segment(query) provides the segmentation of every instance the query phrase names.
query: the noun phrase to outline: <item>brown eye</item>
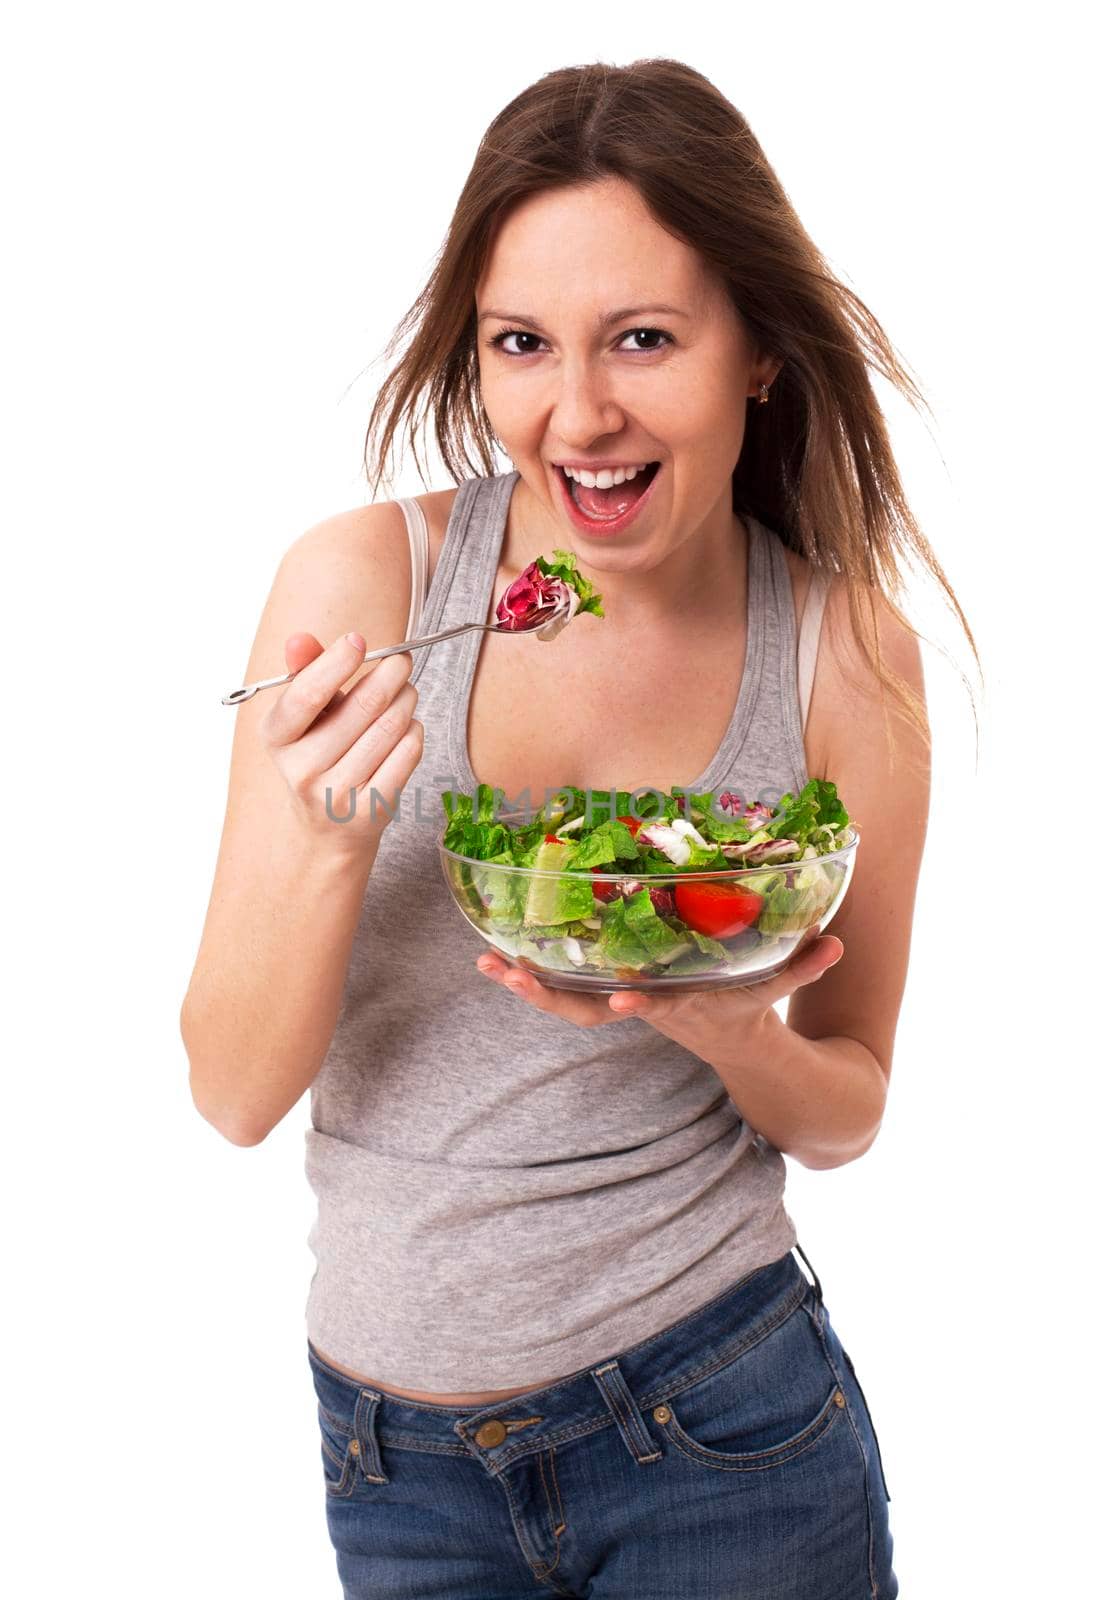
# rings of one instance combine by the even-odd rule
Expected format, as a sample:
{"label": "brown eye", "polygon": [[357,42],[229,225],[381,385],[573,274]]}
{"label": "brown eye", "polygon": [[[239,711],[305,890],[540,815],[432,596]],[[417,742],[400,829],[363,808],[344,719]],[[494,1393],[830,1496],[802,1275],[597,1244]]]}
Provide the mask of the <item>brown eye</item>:
{"label": "brown eye", "polygon": [[[641,328],[631,330],[624,336],[654,336],[669,343],[673,342],[671,336],[656,328]],[[644,351],[650,351],[662,348],[662,344],[653,344],[644,347]]]}
{"label": "brown eye", "polygon": [[512,338],[534,340],[537,344],[541,342],[538,337],[530,332],[516,329],[507,329],[493,337],[489,342],[492,347],[500,348],[508,355],[527,355],[535,352],[527,349],[515,350],[506,349],[505,340]]}

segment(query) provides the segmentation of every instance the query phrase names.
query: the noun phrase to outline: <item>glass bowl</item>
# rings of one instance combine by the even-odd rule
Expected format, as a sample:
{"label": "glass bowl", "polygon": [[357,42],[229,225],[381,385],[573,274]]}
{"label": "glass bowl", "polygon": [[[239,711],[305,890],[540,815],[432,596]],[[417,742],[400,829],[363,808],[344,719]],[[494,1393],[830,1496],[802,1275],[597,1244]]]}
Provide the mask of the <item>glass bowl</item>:
{"label": "glass bowl", "polygon": [[851,878],[860,835],[853,822],[840,835],[848,842],[832,853],[784,864],[713,870],[606,874],[590,870],[547,871],[476,860],[439,845],[444,875],[456,903],[470,925],[501,955],[536,974],[549,987],[606,994],[628,989],[650,992],[720,988],[759,982],[781,971],[815,926],[823,932],[840,905]]}

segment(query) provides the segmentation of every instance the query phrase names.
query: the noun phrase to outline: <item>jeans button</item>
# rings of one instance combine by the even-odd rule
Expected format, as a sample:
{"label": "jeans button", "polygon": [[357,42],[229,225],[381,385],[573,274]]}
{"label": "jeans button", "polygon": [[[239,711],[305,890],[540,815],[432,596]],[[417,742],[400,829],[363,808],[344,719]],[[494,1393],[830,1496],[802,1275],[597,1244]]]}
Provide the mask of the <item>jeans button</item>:
{"label": "jeans button", "polygon": [[498,1445],[505,1439],[507,1431],[503,1423],[498,1420],[492,1420],[480,1426],[474,1435],[476,1443],[483,1447],[494,1447]]}

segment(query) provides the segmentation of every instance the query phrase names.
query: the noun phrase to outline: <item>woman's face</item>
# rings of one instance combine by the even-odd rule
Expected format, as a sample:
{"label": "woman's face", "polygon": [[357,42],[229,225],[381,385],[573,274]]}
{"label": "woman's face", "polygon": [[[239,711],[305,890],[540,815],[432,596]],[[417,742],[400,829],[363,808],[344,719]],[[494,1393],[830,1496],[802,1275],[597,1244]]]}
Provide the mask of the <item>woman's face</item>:
{"label": "woman's face", "polygon": [[[693,250],[657,225],[633,185],[614,177],[537,195],[520,203],[502,225],[476,292],[479,370],[483,402],[494,432],[535,497],[564,531],[564,540],[600,567],[652,568],[705,525],[731,530],[730,480],[742,448],[748,397],[775,375],[778,363],[761,359],[724,288]],[[586,532],[572,520],[556,463],[661,464],[648,500],[622,530]],[[635,493],[629,484],[616,502]]]}

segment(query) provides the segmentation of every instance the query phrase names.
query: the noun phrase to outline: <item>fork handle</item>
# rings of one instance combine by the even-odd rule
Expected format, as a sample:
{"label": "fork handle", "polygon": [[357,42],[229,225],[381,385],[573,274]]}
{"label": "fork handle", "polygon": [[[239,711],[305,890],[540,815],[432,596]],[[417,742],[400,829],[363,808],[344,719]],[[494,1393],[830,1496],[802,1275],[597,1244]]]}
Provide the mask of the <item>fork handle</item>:
{"label": "fork handle", "polygon": [[381,659],[392,654],[429,646],[472,629],[483,629],[487,631],[498,631],[492,624],[470,622],[432,634],[365,653],[363,660],[367,661]]}
{"label": "fork handle", "polygon": [[[482,629],[486,631],[498,631],[493,624],[470,622],[420,638],[408,640],[398,644],[367,652],[362,659],[368,661],[378,660],[393,654],[429,646],[446,639],[473,629]],[[225,705],[235,705],[251,698],[260,690],[290,683],[298,673],[289,672],[282,676],[263,680],[236,690],[222,698],[221,703]]]}

